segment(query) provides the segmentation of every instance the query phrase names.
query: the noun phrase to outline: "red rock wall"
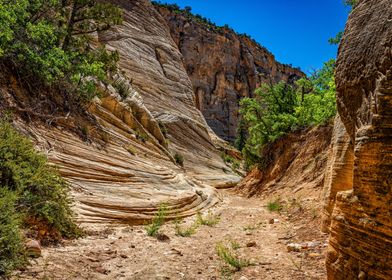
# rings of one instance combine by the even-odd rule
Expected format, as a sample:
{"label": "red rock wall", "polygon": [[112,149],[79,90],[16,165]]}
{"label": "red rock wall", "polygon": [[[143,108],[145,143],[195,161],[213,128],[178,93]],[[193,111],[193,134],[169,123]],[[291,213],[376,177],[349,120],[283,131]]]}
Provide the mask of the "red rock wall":
{"label": "red rock wall", "polygon": [[228,29],[222,29],[218,32],[191,17],[171,11],[163,7],[155,6],[168,24],[172,36],[183,56],[183,61],[193,86],[197,106],[202,112],[211,128],[222,138],[229,141],[234,141],[239,117],[238,110],[239,100],[243,97],[248,97],[252,95],[253,91],[263,83],[272,81],[273,82],[292,80],[305,75],[299,70],[279,63],[269,51],[246,37],[240,36]]}

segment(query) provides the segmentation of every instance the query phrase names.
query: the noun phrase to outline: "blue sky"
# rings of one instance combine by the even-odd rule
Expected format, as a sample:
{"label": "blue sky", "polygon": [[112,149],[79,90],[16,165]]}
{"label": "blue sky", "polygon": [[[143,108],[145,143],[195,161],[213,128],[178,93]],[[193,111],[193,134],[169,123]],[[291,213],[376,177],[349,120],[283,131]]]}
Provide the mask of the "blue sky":
{"label": "blue sky", "polygon": [[337,47],[329,45],[328,39],[335,36],[339,31],[344,29],[349,11],[343,4],[343,0],[227,0],[160,0],[164,3],[177,3],[180,7],[191,6],[193,12],[209,18],[218,25],[228,24],[239,33],[246,33],[271,51],[278,61],[300,67],[304,71],[308,73],[315,69],[320,68],[324,62],[331,58],[336,57]]}

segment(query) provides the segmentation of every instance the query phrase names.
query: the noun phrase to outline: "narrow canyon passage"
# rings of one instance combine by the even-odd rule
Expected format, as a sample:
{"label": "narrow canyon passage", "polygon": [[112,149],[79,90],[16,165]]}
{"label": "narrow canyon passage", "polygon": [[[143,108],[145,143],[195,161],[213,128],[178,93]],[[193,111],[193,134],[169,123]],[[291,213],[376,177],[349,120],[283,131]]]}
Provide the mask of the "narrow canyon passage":
{"label": "narrow canyon passage", "polygon": [[[306,199],[294,198],[282,203],[283,209],[280,213],[268,210],[265,206],[275,198],[243,198],[229,190],[223,190],[218,192],[222,201],[211,210],[211,214],[220,216],[219,223],[212,227],[204,225],[199,226],[194,234],[189,237],[176,236],[174,222],[168,222],[163,226],[161,232],[168,236],[171,240],[159,241],[153,237],[148,237],[144,226],[128,226],[88,225],[87,236],[76,241],[66,241],[62,246],[45,248],[42,257],[33,262],[26,270],[15,275],[14,279],[136,279],[144,280],[163,279],[320,279],[326,279],[324,252],[326,248],[327,237],[319,232],[320,210],[316,199]],[[227,265],[217,256],[216,247],[222,241],[239,259],[250,260],[250,266],[243,268],[239,271],[230,270]],[[190,217],[181,224],[184,228],[194,222],[197,217]]]}

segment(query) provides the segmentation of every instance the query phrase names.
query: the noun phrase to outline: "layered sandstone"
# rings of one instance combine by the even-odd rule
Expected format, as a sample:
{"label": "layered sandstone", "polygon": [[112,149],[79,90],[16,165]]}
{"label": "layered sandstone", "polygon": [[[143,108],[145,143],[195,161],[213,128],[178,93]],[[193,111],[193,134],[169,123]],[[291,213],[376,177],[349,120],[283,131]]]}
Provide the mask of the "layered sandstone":
{"label": "layered sandstone", "polygon": [[[196,106],[191,83],[183,66],[180,52],[171,37],[165,21],[148,0],[110,0],[124,9],[124,23],[98,35],[98,39],[120,53],[120,73],[117,78],[128,91],[128,97],[122,98],[114,87],[101,85],[101,91],[105,93],[101,99],[95,99],[87,109],[89,114],[79,113],[56,93],[49,94],[44,89],[38,96],[31,93],[9,73],[2,73],[0,110],[11,109],[16,113],[15,124],[33,138],[38,147],[48,155],[50,162],[58,166],[62,175],[71,183],[79,220],[83,222],[114,222],[141,223],[151,218],[162,203],[167,204],[170,217],[191,215],[218,202],[215,187],[231,186],[240,179],[221,159],[219,142]],[[175,154],[182,155],[184,159],[184,168],[175,162]]]}
{"label": "layered sandstone", "polygon": [[272,54],[266,49],[248,37],[239,35],[228,28],[218,28],[204,22],[185,12],[172,11],[166,7],[157,5],[156,8],[166,21],[170,29],[171,35],[183,56],[184,64],[192,83],[197,107],[203,114],[211,128],[223,139],[233,142],[236,136],[239,117],[239,100],[244,97],[252,96],[254,90],[263,83],[286,81],[292,81],[305,75],[300,70],[277,62]]}
{"label": "layered sandstone", "polygon": [[345,154],[355,154],[352,163],[349,155],[343,162],[342,167],[352,166],[350,170],[342,171],[346,174],[341,187],[337,181],[335,189],[343,189],[352,185],[352,189],[337,194],[330,227],[330,243],[327,258],[328,279],[392,279],[392,129],[392,7],[389,0],[365,0],[359,2],[349,18],[339,50],[336,73],[338,110],[349,137],[345,143],[352,142],[351,152]]}

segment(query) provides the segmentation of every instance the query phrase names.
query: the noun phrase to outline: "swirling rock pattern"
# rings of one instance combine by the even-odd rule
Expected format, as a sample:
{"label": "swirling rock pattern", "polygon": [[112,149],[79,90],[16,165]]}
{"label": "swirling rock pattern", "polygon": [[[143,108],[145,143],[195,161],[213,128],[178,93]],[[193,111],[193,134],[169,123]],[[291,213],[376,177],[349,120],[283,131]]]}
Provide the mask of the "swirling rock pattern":
{"label": "swirling rock pattern", "polygon": [[[111,0],[124,9],[124,23],[98,36],[99,40],[108,44],[109,48],[117,50],[120,55],[120,73],[116,80],[122,82],[128,92],[128,97],[121,97],[113,87],[102,85],[103,97],[92,102],[88,109],[89,115],[94,121],[87,120],[88,114],[83,115],[61,113],[63,117],[55,117],[50,121],[43,119],[46,124],[31,119],[30,115],[37,115],[33,110],[20,108],[34,108],[38,101],[16,82],[8,86],[5,81],[1,87],[1,109],[15,108],[26,111],[31,121],[16,118],[15,123],[35,140],[38,147],[48,155],[50,162],[57,165],[61,173],[72,185],[72,193],[75,198],[75,207],[79,221],[87,223],[122,223],[139,224],[151,219],[163,202],[167,205],[169,218],[187,216],[214,205],[220,200],[214,188],[233,185],[241,178],[228,168],[222,160],[219,141],[214,141],[217,137],[208,126],[202,114],[196,107],[191,83],[182,64],[181,55],[171,37],[165,21],[147,0]],[[175,152],[184,156],[184,166],[177,165],[174,158]],[[81,131],[82,135],[77,135],[76,131]]]}

